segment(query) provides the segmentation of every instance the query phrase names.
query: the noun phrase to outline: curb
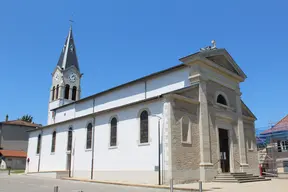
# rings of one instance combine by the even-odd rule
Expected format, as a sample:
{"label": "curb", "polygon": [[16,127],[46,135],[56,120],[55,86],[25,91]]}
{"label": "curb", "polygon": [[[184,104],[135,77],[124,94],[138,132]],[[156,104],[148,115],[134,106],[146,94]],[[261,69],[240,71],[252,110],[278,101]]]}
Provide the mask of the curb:
{"label": "curb", "polygon": [[[63,177],[60,179],[65,180],[77,181],[86,182],[99,183],[104,184],[119,185],[133,187],[140,187],[151,188],[166,189],[170,189],[170,186],[160,185],[142,184],[138,184],[126,183],[118,182],[102,181],[92,180],[76,178],[71,178]],[[198,191],[200,190],[193,188],[189,188],[175,187],[172,189],[176,190],[187,191]]]}

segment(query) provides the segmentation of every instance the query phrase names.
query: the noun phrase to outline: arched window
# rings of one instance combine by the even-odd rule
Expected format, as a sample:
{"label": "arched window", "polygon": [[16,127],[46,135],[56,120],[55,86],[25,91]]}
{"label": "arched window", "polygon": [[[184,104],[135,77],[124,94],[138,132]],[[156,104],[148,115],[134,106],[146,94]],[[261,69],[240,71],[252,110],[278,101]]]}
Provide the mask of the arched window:
{"label": "arched window", "polygon": [[37,149],[36,153],[39,154],[40,153],[41,145],[41,134],[38,135],[37,145]]}
{"label": "arched window", "polygon": [[148,113],[146,110],[142,112],[140,116],[140,143],[148,143],[148,134],[149,136],[148,129]]}
{"label": "arched window", "polygon": [[55,86],[53,86],[52,93],[52,98],[51,98],[53,102],[55,95]]}
{"label": "arched window", "polygon": [[110,146],[116,146],[117,144],[117,120],[114,116],[114,118],[112,118],[110,125]]}
{"label": "arched window", "polygon": [[87,125],[87,129],[86,142],[86,149],[91,149],[92,145],[92,123],[90,123]]}
{"label": "arched window", "polygon": [[76,86],[73,86],[72,93],[72,100],[74,100],[75,102],[76,98],[77,88]]}
{"label": "arched window", "polygon": [[217,96],[217,103],[224,105],[227,105],[227,102],[224,96],[220,94]]}
{"label": "arched window", "polygon": [[67,83],[65,86],[65,92],[64,97],[65,99],[69,99],[69,93],[70,87]]}
{"label": "arched window", "polygon": [[56,132],[55,130],[52,134],[52,140],[51,151],[52,153],[55,152],[56,138]]}
{"label": "arched window", "polygon": [[71,151],[72,147],[72,145],[73,131],[71,127],[70,126],[68,133],[68,138],[67,147],[67,151]]}
{"label": "arched window", "polygon": [[59,84],[58,86],[57,84],[56,91],[55,99],[58,99],[59,88]]}

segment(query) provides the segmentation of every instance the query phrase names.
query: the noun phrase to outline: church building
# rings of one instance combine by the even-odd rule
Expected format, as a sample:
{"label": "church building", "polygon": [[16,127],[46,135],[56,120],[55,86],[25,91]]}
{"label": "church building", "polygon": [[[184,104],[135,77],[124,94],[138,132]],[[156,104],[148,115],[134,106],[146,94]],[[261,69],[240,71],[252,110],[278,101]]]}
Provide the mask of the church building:
{"label": "church building", "polygon": [[152,74],[87,97],[81,99],[81,81],[82,75],[77,57],[75,43],[71,27],[65,44],[61,52],[59,60],[52,75],[47,125],[29,132],[29,142],[27,159],[26,173],[58,178],[62,176],[103,181],[135,183],[166,184],[173,178],[176,183],[190,182],[195,180],[210,181],[220,173],[226,172],[231,173],[244,172],[259,175],[254,122],[257,119],[241,99],[240,83],[245,81],[246,75],[236,63],[230,54],[223,48],[217,48],[213,40],[212,45],[201,49],[196,53],[181,58],[178,65]]}

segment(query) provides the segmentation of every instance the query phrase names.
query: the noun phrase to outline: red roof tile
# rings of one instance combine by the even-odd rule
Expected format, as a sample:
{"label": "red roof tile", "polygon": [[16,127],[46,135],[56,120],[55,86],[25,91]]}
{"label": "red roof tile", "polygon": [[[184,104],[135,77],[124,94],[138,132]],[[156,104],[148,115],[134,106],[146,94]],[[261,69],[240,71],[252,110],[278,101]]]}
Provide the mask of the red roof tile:
{"label": "red roof tile", "polygon": [[24,151],[7,150],[6,150],[0,150],[0,154],[2,154],[2,156],[7,157],[22,157],[26,158],[27,157],[27,153]]}
{"label": "red roof tile", "polygon": [[13,125],[27,126],[30,127],[39,127],[42,125],[38,124],[30,123],[25,121],[19,120],[13,120],[11,121],[6,121],[0,122],[0,124]]}
{"label": "red roof tile", "polygon": [[288,131],[288,116],[287,114],[284,118],[279,121],[276,125],[271,128],[267,130],[266,130],[260,134],[266,134],[274,132],[283,131]]}

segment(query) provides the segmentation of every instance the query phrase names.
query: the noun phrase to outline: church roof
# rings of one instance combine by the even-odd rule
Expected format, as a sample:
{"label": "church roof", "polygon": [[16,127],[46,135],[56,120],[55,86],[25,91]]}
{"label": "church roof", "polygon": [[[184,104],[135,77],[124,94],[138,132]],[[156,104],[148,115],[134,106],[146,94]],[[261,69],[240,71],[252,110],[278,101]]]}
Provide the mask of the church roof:
{"label": "church roof", "polygon": [[71,26],[63,48],[60,55],[57,65],[58,66],[62,69],[64,70],[72,66],[73,66],[80,71],[79,67],[78,62],[76,51],[75,43],[73,37],[72,26]]}
{"label": "church roof", "polygon": [[276,125],[269,129],[264,131],[265,132],[260,133],[263,134],[267,134],[275,132],[286,131],[288,131],[288,116],[287,114],[284,118],[279,121]]}
{"label": "church roof", "polygon": [[34,127],[38,127],[42,126],[40,124],[36,124],[20,120],[12,120],[10,121],[6,121],[0,122],[0,124],[9,125],[16,125],[21,126]]}

